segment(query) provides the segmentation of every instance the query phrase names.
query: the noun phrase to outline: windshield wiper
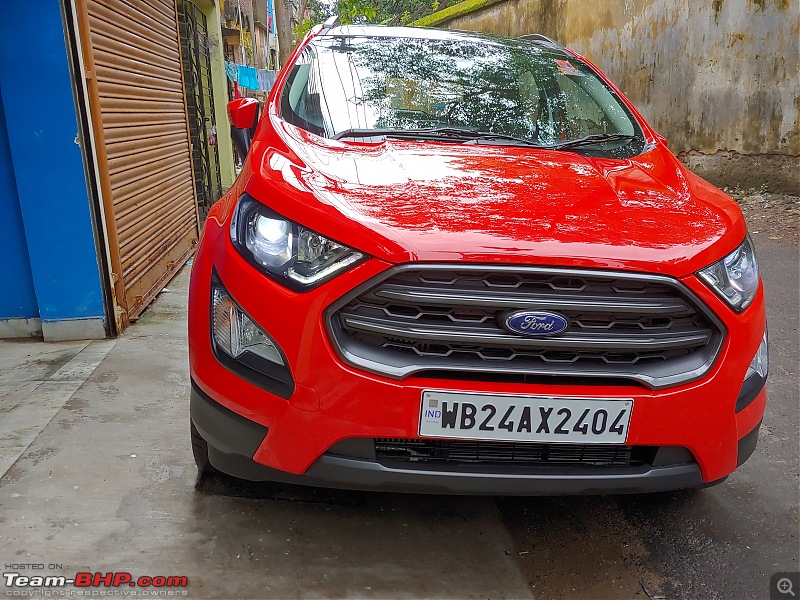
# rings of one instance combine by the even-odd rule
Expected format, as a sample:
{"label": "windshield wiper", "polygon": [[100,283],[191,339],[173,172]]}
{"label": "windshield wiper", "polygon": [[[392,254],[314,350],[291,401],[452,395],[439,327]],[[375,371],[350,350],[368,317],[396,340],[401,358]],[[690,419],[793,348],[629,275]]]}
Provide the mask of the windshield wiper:
{"label": "windshield wiper", "polygon": [[529,146],[538,148],[542,148],[543,146],[531,140],[506,134],[492,132],[470,131],[465,132],[469,136],[468,140],[477,142],[495,140],[507,141],[516,144]]}
{"label": "windshield wiper", "polygon": [[633,140],[637,136],[625,134],[616,133],[612,134],[594,134],[581,138],[546,147],[550,149],[565,150],[590,145],[615,141]]}
{"label": "windshield wiper", "polygon": [[339,132],[331,139],[381,137],[388,137],[402,139],[452,139],[472,141],[493,140],[502,140],[537,147],[543,147],[533,141],[501,133],[487,132],[451,127],[438,127],[434,128],[404,129],[350,129]]}
{"label": "windshield wiper", "polygon": [[359,138],[382,137],[393,137],[397,134],[401,134],[407,130],[379,129],[367,129],[353,128],[344,130],[334,135],[331,139],[338,140],[348,138]]}

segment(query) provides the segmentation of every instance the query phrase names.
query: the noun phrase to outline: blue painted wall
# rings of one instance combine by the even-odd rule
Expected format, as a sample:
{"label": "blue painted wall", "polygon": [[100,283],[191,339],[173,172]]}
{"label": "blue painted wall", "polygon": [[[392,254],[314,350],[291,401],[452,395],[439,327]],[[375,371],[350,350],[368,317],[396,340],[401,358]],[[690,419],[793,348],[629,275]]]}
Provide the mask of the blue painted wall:
{"label": "blue painted wall", "polygon": [[[104,316],[103,298],[81,150],[75,141],[78,129],[60,9],[58,0],[32,0],[4,4],[0,28],[0,87],[10,150],[38,310],[43,321]],[[7,248],[12,261],[25,266],[18,245]],[[34,29],[20,25],[29,22],[31,15],[35,15]],[[6,251],[7,239],[0,239],[1,248]]]}
{"label": "blue painted wall", "polygon": [[5,117],[2,105],[2,98],[0,93],[0,258],[0,279],[3,283],[3,292],[0,296],[0,318],[34,318],[39,316],[22,220],[7,135]]}

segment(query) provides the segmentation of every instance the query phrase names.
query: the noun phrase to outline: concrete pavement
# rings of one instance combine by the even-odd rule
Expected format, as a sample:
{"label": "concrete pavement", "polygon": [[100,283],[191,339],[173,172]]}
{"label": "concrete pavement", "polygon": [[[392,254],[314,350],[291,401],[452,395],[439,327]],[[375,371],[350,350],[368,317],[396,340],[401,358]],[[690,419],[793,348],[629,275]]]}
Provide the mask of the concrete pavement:
{"label": "concrete pavement", "polygon": [[800,495],[800,404],[798,380],[798,247],[795,240],[774,241],[766,233],[753,235],[767,296],[770,357],[767,407],[755,454],[723,484],[710,489],[638,496],[537,499],[502,499],[497,501],[504,519],[515,539],[515,552],[536,596],[548,598],[769,598],[769,577],[779,571],[797,571],[800,551],[800,519],[797,512]]}
{"label": "concrete pavement", "polygon": [[116,341],[43,343],[36,341],[20,340],[0,344],[0,478],[9,469],[72,395],[86,380],[114,345]]}
{"label": "concrete pavement", "polygon": [[124,571],[137,575],[187,575],[189,598],[441,597],[476,598],[530,597],[528,586],[510,552],[512,541],[491,498],[457,499],[302,490],[270,485],[237,486],[224,479],[206,481],[196,490],[196,472],[190,450],[188,427],[189,378],[186,351],[186,294],[189,273],[186,267],[136,325],[130,328],[0,480],[0,557],[5,565],[17,563],[58,564],[64,567],[45,574]]}
{"label": "concrete pavement", "polygon": [[771,349],[770,399],[755,456],[723,485],[708,490],[628,497],[505,499],[369,494],[238,483],[218,476],[197,482],[188,436],[188,378],[185,322],[188,269],[184,269],[137,324],[116,341],[85,344],[0,343],[0,459],[9,467],[0,480],[0,557],[7,572],[9,565],[45,564],[44,574],[73,574],[77,571],[125,571],[138,575],[187,575],[187,598],[314,598],[318,597],[559,598],[766,598],[772,572],[798,569],[798,276],[797,245],[755,236],[768,295]]}

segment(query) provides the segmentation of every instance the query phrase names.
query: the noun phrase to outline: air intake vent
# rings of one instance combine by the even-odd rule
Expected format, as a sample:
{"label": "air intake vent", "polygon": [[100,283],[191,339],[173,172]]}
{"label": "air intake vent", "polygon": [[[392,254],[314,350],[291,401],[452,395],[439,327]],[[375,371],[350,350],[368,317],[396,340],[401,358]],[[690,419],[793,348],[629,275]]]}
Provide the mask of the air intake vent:
{"label": "air intake vent", "polygon": [[387,465],[402,463],[423,465],[472,465],[565,466],[572,465],[581,466],[620,467],[639,466],[652,463],[657,447],[633,446],[618,446],[603,444],[554,444],[499,442],[377,438],[375,442],[376,460]]}

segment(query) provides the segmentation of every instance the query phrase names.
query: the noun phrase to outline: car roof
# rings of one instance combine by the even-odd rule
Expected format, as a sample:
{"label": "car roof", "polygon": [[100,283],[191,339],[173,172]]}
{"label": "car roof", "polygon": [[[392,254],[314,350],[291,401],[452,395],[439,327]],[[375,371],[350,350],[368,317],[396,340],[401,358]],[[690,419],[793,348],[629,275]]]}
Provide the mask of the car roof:
{"label": "car roof", "polygon": [[319,36],[348,37],[391,37],[421,39],[492,43],[503,45],[516,45],[529,44],[547,48],[552,50],[564,52],[563,46],[544,36],[537,34],[531,34],[517,38],[512,38],[491,34],[470,31],[437,29],[437,28],[392,26],[366,24],[364,25],[338,25],[320,30]]}

